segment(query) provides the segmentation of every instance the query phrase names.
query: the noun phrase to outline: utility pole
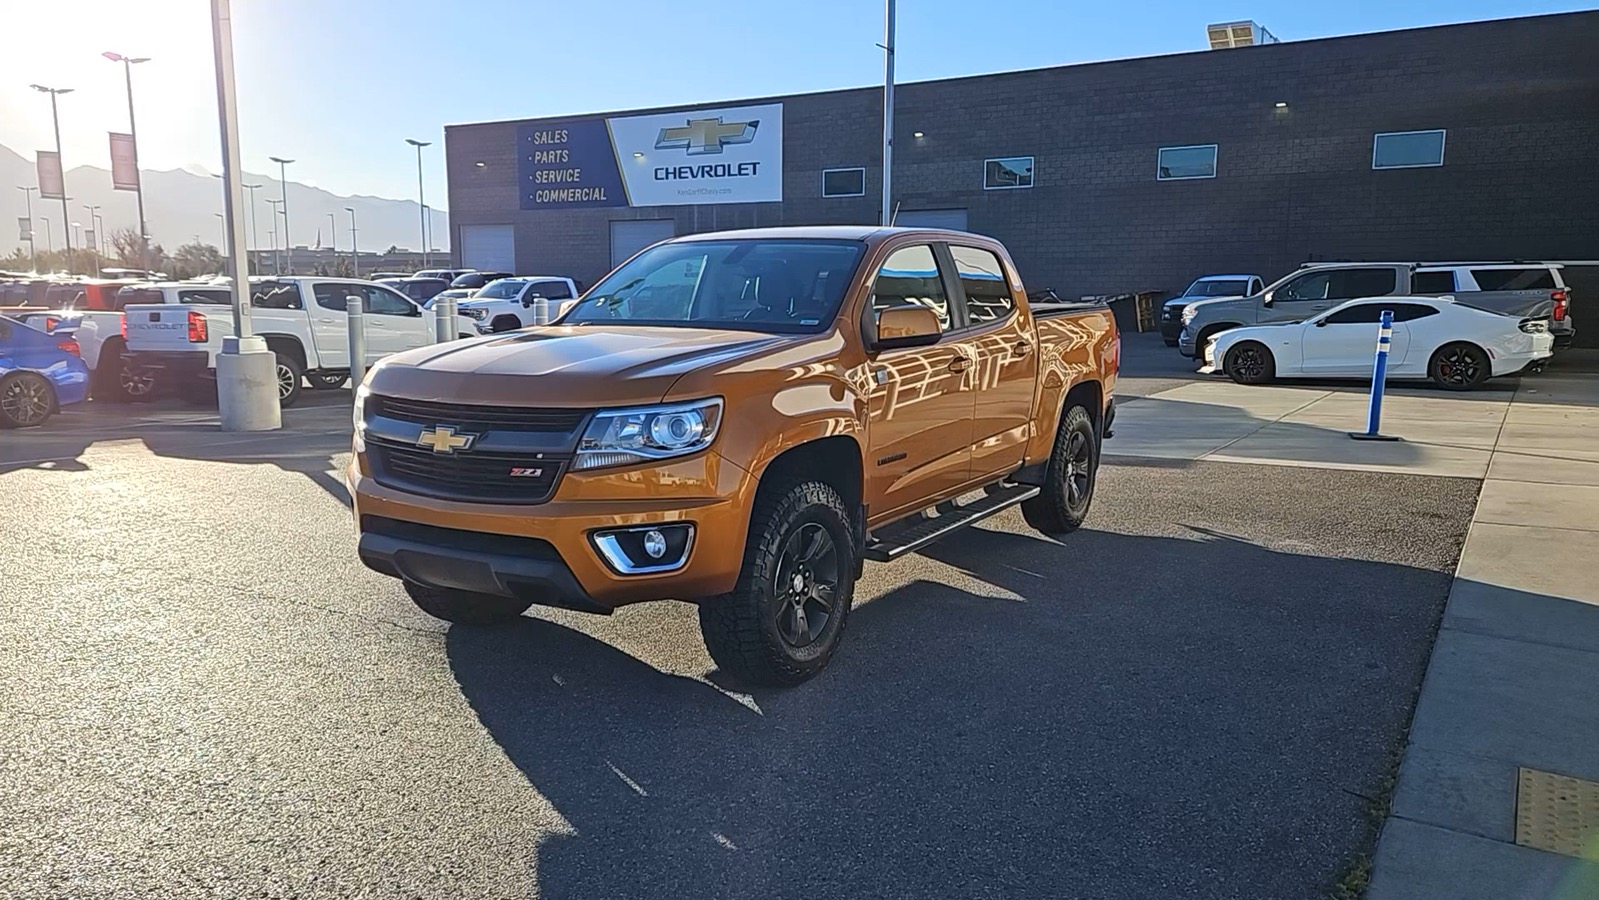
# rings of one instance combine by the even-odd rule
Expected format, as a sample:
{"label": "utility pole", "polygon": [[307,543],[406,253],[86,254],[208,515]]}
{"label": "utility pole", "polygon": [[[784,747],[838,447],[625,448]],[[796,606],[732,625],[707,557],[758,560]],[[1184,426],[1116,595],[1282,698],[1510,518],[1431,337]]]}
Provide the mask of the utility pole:
{"label": "utility pole", "polygon": [[893,223],[893,211],[891,197],[895,77],[894,72],[895,58],[896,0],[885,0],[885,37],[883,45],[885,63],[882,151],[883,164],[881,223],[884,227]]}
{"label": "utility pole", "polygon": [[351,207],[345,207],[345,210],[350,213],[351,223],[350,229],[351,237],[351,245],[352,267],[353,277],[360,278],[357,242],[356,211]]}
{"label": "utility pole", "polygon": [[[62,183],[62,193],[61,202],[63,223],[70,222],[70,214],[64,181],[65,164],[61,159],[61,145],[57,99],[58,95],[70,93],[75,89],[67,88],[54,88],[33,84],[31,88],[50,95],[57,159],[61,163]],[[71,235],[70,228],[64,228],[69,272],[71,268]]]}
{"label": "utility pole", "polygon": [[28,187],[18,186],[19,190],[24,191],[25,195],[28,224],[28,238],[30,253],[30,264],[33,271],[37,274],[38,268],[35,241],[35,232],[31,207],[31,194],[38,191],[39,187]]}
{"label": "utility pole", "polygon": [[151,58],[131,58],[108,51],[101,55],[110,60],[123,63],[124,68],[129,117],[130,136],[132,143],[140,242],[140,268],[149,271],[148,246],[149,242],[147,233],[142,188],[142,175],[138,167],[137,135],[134,111],[133,93],[131,79],[131,65],[148,62]]}
{"label": "utility pole", "polygon": [[427,268],[430,262],[428,246],[427,209],[425,203],[423,183],[423,168],[422,151],[424,147],[430,146],[431,142],[425,142],[407,138],[406,142],[416,148],[417,152],[418,176],[418,183],[419,191],[418,196],[422,246],[422,268]]}

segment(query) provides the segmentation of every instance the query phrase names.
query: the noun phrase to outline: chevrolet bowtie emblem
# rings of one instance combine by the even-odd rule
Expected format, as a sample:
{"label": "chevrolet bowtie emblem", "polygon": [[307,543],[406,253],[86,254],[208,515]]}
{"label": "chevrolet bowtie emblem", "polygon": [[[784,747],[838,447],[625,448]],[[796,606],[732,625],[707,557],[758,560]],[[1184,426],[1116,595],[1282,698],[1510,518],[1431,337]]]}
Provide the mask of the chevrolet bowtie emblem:
{"label": "chevrolet bowtie emblem", "polygon": [[452,454],[458,450],[467,450],[475,440],[476,435],[468,434],[457,434],[454,426],[440,425],[431,430],[424,430],[415,442],[418,447],[428,448],[439,454]]}
{"label": "chevrolet bowtie emblem", "polygon": [[725,145],[750,143],[754,137],[760,121],[736,122],[724,123],[720,116],[713,118],[689,119],[685,126],[662,128],[655,144],[655,149],[686,149],[687,155],[721,154]]}

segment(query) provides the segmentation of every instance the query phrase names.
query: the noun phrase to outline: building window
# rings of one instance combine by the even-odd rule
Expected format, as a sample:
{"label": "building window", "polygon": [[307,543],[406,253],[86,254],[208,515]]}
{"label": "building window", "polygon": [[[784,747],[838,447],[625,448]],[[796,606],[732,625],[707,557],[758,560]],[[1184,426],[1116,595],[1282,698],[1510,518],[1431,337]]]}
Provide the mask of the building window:
{"label": "building window", "polygon": [[865,168],[841,168],[822,170],[822,197],[827,198],[852,197],[865,196]]}
{"label": "building window", "polygon": [[1157,180],[1174,180],[1212,178],[1216,177],[1217,155],[1217,144],[1159,148],[1157,156]]}
{"label": "building window", "polygon": [[1034,157],[1026,157],[995,158],[984,160],[984,190],[999,190],[1032,188],[1034,179]]}
{"label": "building window", "polygon": [[1374,134],[1372,168],[1381,169],[1443,166],[1446,130],[1440,129],[1423,131],[1383,133]]}

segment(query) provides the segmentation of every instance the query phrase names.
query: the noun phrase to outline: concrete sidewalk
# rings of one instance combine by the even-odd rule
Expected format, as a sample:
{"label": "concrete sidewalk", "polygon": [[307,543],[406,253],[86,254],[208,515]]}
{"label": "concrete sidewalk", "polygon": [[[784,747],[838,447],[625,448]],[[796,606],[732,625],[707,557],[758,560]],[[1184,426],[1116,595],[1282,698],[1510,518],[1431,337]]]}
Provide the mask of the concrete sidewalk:
{"label": "concrete sidewalk", "polygon": [[1526,898],[1545,900],[1599,897],[1599,377],[1564,375],[1524,380],[1504,418],[1420,696],[1391,808],[1377,848],[1367,900],[1456,900]]}

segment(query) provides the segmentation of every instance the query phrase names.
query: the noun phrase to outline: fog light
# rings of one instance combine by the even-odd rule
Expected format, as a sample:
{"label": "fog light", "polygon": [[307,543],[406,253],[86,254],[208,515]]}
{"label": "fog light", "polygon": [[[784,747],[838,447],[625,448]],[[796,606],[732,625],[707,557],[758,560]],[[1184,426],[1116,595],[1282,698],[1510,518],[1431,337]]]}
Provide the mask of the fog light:
{"label": "fog light", "polygon": [[629,575],[665,572],[681,568],[687,562],[694,535],[694,526],[690,523],[671,523],[666,524],[602,530],[592,533],[591,540],[597,552],[608,566],[618,574]]}
{"label": "fog light", "polygon": [[667,548],[666,537],[658,530],[650,530],[644,535],[643,548],[651,559],[658,560],[665,555]]}

